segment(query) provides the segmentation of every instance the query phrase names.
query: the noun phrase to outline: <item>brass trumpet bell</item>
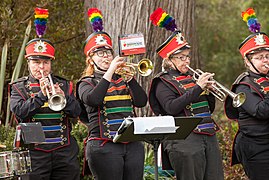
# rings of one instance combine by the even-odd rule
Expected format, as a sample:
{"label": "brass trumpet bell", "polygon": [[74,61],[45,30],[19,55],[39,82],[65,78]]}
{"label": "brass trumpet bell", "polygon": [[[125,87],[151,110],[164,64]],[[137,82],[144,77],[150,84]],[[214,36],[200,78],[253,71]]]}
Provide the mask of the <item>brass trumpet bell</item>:
{"label": "brass trumpet bell", "polygon": [[144,76],[148,76],[152,73],[153,67],[153,66],[152,62],[148,59],[142,59],[142,61],[141,59],[137,65],[137,68],[139,72],[140,75]]}
{"label": "brass trumpet bell", "polygon": [[122,67],[116,70],[116,74],[123,75],[134,76],[136,73],[136,67],[138,71],[138,73],[142,76],[148,76],[152,73],[153,67],[153,66],[152,62],[148,59],[141,59],[137,64],[128,62]]}

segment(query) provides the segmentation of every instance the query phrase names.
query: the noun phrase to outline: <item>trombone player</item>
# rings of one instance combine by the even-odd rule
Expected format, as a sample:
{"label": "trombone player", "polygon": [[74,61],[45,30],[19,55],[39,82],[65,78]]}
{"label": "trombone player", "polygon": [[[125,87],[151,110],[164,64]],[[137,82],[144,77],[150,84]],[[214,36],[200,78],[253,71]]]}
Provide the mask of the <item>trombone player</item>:
{"label": "trombone player", "polygon": [[[80,179],[79,162],[77,157],[79,150],[76,140],[70,134],[72,129],[71,118],[76,118],[80,113],[80,105],[73,93],[71,82],[60,77],[53,75],[51,70],[52,62],[56,60],[54,55],[55,51],[53,44],[48,40],[40,37],[42,34],[38,37],[29,41],[26,46],[26,57],[28,65],[29,75],[21,78],[12,83],[11,90],[11,99],[10,104],[11,110],[15,115],[18,122],[26,123],[31,122],[41,122],[45,136],[45,142],[34,146],[34,149],[30,149],[30,152],[32,171],[29,175],[29,179],[39,180],[44,179],[69,179],[76,180]],[[51,103],[52,109],[50,108],[48,97],[51,91],[53,85],[56,92],[50,96],[62,97],[62,103],[66,102],[61,109],[52,110],[55,105],[54,99]],[[35,10],[37,15],[41,13],[43,18],[48,10],[37,8]]]}
{"label": "trombone player", "polygon": [[[211,114],[214,110],[215,106],[215,97],[211,94],[202,93],[207,89],[211,87],[213,74],[205,72],[200,75],[196,82],[193,78],[193,74],[191,74],[188,67],[191,61],[191,48],[189,44],[185,39],[181,32],[172,27],[176,27],[176,24],[161,21],[161,20],[155,18],[161,17],[168,15],[159,7],[151,16],[152,23],[157,22],[160,24],[167,24],[165,29],[173,29],[173,34],[162,44],[157,49],[157,53],[163,58],[162,63],[163,71],[158,74],[152,81],[149,93],[149,103],[155,115],[171,115],[176,117],[185,116],[193,116],[204,117],[201,121],[189,136],[184,140],[167,140],[162,143],[162,163],[163,169],[174,169],[177,180],[223,180],[224,178],[221,155],[219,150],[217,138],[215,134],[219,129],[217,125],[212,118]],[[171,18],[164,18],[164,21],[169,19]],[[174,25],[168,28],[167,26]]]}

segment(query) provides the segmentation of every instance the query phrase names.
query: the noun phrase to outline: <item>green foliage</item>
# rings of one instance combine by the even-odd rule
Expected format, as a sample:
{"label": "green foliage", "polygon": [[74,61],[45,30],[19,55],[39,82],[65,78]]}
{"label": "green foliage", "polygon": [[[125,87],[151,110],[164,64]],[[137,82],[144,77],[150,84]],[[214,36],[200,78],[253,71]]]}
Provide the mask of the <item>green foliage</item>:
{"label": "green foliage", "polygon": [[6,127],[2,125],[0,125],[0,145],[4,145],[7,147],[5,148],[0,148],[0,152],[5,151],[11,151],[13,149],[13,145],[15,134],[15,129],[12,127]]}
{"label": "green foliage", "polygon": [[[78,157],[79,158],[81,173],[82,171],[84,160],[84,142],[88,134],[88,130],[86,126],[79,122],[75,124],[74,123],[73,128],[71,134],[74,136],[77,141],[78,145],[80,149]],[[86,176],[82,177],[81,175],[81,179],[85,179],[85,180],[90,178],[90,176]]]}
{"label": "green foliage", "polygon": [[225,180],[233,180],[235,179],[246,180],[247,178],[243,169],[241,165],[237,165],[231,166],[232,147],[234,138],[238,130],[238,126],[237,122],[232,120],[228,120],[223,114],[223,110],[222,108],[215,112],[214,115],[213,119],[214,118],[218,124],[220,128],[220,132],[217,133],[217,135],[222,156],[224,173]]}
{"label": "green foliage", "polygon": [[196,10],[196,22],[199,41],[200,58],[203,70],[216,73],[215,79],[221,82],[225,85],[230,85],[240,73],[244,71],[243,60],[239,52],[238,48],[242,41],[251,33],[248,29],[246,22],[243,21],[241,17],[241,12],[245,11],[249,7],[254,7],[258,20],[262,26],[261,31],[269,32],[268,20],[267,15],[269,10],[265,4],[269,3],[265,0],[255,0],[251,1],[237,0],[238,1],[230,0],[198,0]]}

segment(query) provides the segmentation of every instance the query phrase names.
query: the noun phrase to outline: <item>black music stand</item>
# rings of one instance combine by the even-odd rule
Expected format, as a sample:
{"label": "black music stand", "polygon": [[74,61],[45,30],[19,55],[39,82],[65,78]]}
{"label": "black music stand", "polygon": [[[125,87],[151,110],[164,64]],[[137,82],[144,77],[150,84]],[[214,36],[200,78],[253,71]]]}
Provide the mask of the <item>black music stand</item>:
{"label": "black music stand", "polygon": [[[161,143],[166,140],[176,140],[185,139],[199,123],[203,118],[199,117],[174,117],[175,122],[175,126],[179,126],[175,133],[160,133],[156,134],[150,133],[149,135],[146,131],[145,134],[134,134],[134,123],[132,122],[126,125],[119,128],[118,132],[115,137],[114,136],[113,142],[129,142],[140,141],[144,141],[152,145],[153,147],[154,154],[155,172],[155,180],[158,180],[158,148]],[[128,118],[128,120],[129,120],[133,118]]]}
{"label": "black music stand", "polygon": [[[18,132],[18,126],[16,129],[15,142],[18,136],[20,136],[20,147],[28,149],[32,149],[34,148],[34,144],[43,144],[41,143],[45,142],[45,135],[40,122],[33,122],[29,123],[19,123],[19,125],[18,125],[20,130]],[[15,148],[19,148],[17,147],[15,145]],[[16,142],[15,143],[16,145]]]}

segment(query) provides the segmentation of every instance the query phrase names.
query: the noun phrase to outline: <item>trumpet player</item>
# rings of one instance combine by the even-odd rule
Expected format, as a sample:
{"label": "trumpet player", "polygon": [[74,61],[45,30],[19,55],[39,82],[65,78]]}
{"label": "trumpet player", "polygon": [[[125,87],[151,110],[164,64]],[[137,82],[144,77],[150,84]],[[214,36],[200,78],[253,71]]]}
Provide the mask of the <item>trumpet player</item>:
{"label": "trumpet player", "polygon": [[[211,94],[203,93],[205,89],[210,88],[210,86],[213,82],[210,80],[214,74],[203,72],[195,82],[187,66],[190,65],[191,59],[191,47],[185,39],[181,31],[175,29],[176,24],[164,22],[154,18],[158,17],[162,17],[167,14],[163,10],[159,8],[151,16],[151,20],[159,23],[157,24],[163,24],[174,25],[170,27],[164,27],[167,29],[173,29],[173,34],[162,44],[157,49],[157,53],[163,58],[162,63],[163,71],[158,74],[152,81],[149,93],[149,103],[155,115],[171,115],[176,117],[185,116],[187,117],[192,116],[204,117],[201,121],[189,136],[184,140],[167,140],[162,143],[162,163],[163,169],[174,169],[177,180],[223,180],[224,177],[220,152],[217,138],[215,134],[219,129],[217,125],[212,118],[211,114],[214,110],[215,106],[215,97]],[[163,15],[158,14],[163,12]]]}
{"label": "trumpet player", "polygon": [[243,12],[242,15],[243,20],[247,22],[252,33],[240,44],[239,49],[241,55],[244,61],[245,66],[247,70],[238,76],[232,87],[232,91],[237,92],[244,92],[246,95],[246,101],[240,108],[234,108],[231,104],[231,99],[229,96],[226,100],[225,107],[227,118],[237,120],[239,127],[238,133],[235,137],[233,148],[232,165],[240,163],[242,164],[246,174],[250,180],[259,180],[268,179],[269,173],[269,150],[269,103],[268,94],[269,82],[268,78],[269,66],[269,39],[265,32],[260,32],[260,25],[257,21],[254,9],[250,8]]}
{"label": "trumpet player", "polygon": [[[147,97],[145,92],[135,79],[131,76],[125,80],[119,75],[114,72],[124,65],[124,58],[118,56],[114,57],[112,46],[111,38],[106,32],[102,31],[103,27],[99,26],[94,28],[97,31],[89,35],[85,43],[84,50],[86,57],[86,66],[80,81],[77,84],[77,95],[85,109],[80,116],[81,121],[88,126],[88,134],[85,153],[88,166],[94,178],[100,180],[138,180],[143,179],[144,159],[144,145],[140,142],[113,143],[113,138],[122,122],[125,117],[131,117],[135,116],[134,111],[134,107],[142,107],[146,105]],[[101,13],[97,8],[92,8],[87,12],[91,20],[101,20]]]}
{"label": "trumpet player", "polygon": [[[30,40],[25,47],[26,53],[25,58],[27,59],[29,75],[21,78],[12,83],[10,107],[12,112],[15,114],[17,120],[24,123],[33,122],[41,122],[45,137],[45,141],[41,144],[35,144],[34,149],[30,149],[30,152],[32,171],[29,175],[29,179],[39,180],[44,179],[49,179],[53,180],[58,179],[67,179],[78,180],[80,177],[80,171],[79,162],[77,157],[79,150],[79,148],[75,139],[71,134],[72,127],[71,123],[71,119],[78,117],[80,113],[80,105],[74,95],[71,82],[60,77],[53,75],[51,70],[53,61],[55,61],[55,50],[53,44],[48,40],[40,37]],[[50,110],[48,102],[48,96],[51,90],[52,86],[54,86],[56,94],[65,98],[66,104],[62,110],[58,111]],[[41,12],[43,19],[46,14],[47,10],[45,9],[36,8],[36,15],[38,18]],[[44,35],[40,31],[36,31],[42,34],[37,35]],[[33,137],[35,134],[33,131]]]}

